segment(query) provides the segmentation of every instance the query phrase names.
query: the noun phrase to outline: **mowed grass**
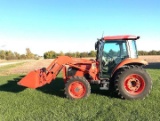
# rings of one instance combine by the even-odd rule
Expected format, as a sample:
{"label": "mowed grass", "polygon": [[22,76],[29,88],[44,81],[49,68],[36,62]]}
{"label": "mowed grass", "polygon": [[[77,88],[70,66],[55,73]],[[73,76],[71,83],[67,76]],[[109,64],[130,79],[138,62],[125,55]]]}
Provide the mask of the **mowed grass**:
{"label": "mowed grass", "polygon": [[16,84],[24,75],[14,75],[0,76],[0,121],[159,121],[160,119],[160,70],[156,69],[147,69],[153,81],[153,88],[149,96],[144,100],[136,100],[130,101],[121,99],[113,95],[110,92],[106,91],[99,90],[96,86],[92,86],[92,92],[90,96],[86,99],[76,100],[70,100],[65,97],[64,92],[64,86],[63,79],[60,73],[57,79],[50,84],[40,88],[36,89],[31,89],[22,87]]}

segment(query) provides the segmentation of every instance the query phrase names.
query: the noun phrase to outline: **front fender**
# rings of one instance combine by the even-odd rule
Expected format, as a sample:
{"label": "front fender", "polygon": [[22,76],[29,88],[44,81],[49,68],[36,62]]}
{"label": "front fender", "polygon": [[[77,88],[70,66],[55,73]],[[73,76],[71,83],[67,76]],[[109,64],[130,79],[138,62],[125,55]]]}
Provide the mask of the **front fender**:
{"label": "front fender", "polygon": [[117,65],[113,70],[111,76],[120,68],[124,66],[125,65],[132,64],[136,65],[134,64],[143,65],[148,65],[148,62],[142,59],[138,58],[132,59],[133,58],[128,58],[124,60]]}

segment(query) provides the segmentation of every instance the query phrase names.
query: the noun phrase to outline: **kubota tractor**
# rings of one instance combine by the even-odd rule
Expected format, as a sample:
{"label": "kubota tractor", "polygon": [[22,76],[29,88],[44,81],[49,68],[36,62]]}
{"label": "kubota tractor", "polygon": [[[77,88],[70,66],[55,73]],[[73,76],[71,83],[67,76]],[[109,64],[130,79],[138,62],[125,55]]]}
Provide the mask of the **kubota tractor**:
{"label": "kubota tractor", "polygon": [[138,55],[136,45],[136,40],[139,39],[139,36],[123,35],[125,36],[107,36],[100,39],[96,42],[95,47],[97,53],[96,60],[91,59],[91,60],[79,58],[74,58],[66,56],[60,56],[53,60],[53,62],[46,68],[42,68],[38,70],[32,71],[26,76],[19,81],[18,84],[26,87],[33,88],[37,88],[50,83],[54,80],[62,69],[65,86],[64,90],[67,98],[74,99],[81,99],[89,96],[91,91],[90,83],[100,84],[100,89],[110,90],[114,90],[121,98],[128,99],[143,99],[149,94],[152,87],[152,82],[150,77],[143,67],[149,63],[143,60],[138,58]]}

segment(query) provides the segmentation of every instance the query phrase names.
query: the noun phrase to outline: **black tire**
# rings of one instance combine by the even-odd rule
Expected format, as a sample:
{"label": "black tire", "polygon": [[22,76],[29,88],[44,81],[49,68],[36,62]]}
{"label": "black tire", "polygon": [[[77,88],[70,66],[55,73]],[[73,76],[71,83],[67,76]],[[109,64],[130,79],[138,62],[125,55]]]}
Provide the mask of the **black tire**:
{"label": "black tire", "polygon": [[152,88],[152,81],[148,73],[142,67],[138,66],[135,66],[131,65],[133,66],[128,66],[120,70],[115,76],[115,88],[118,95],[122,98],[131,100],[138,99],[145,99],[145,98],[150,92]]}
{"label": "black tire", "polygon": [[79,99],[86,98],[90,95],[91,91],[91,88],[89,82],[83,77],[79,77],[75,76],[75,77],[70,78],[65,85],[65,93],[67,98],[72,99]]}

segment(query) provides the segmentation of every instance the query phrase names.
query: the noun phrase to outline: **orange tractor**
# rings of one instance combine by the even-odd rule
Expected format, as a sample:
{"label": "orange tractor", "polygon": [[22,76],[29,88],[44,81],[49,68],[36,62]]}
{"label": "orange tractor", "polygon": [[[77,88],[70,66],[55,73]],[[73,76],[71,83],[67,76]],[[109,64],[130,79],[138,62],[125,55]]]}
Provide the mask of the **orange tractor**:
{"label": "orange tractor", "polygon": [[152,82],[150,77],[143,67],[149,63],[143,60],[138,58],[138,55],[136,45],[136,40],[139,39],[139,36],[123,35],[125,36],[107,36],[100,39],[96,42],[95,47],[97,53],[96,60],[92,59],[88,60],[89,59],[75,58],[64,56],[60,56],[53,60],[53,62],[46,68],[40,68],[42,69],[32,71],[18,82],[18,84],[26,87],[33,88],[37,88],[50,83],[54,80],[61,70],[63,73],[63,77],[65,85],[65,89],[64,90],[67,98],[72,99],[80,99],[85,98],[89,96],[91,92],[91,88],[90,84],[92,83],[100,85],[100,89],[105,90],[112,90],[118,94],[121,98],[128,99],[143,99],[149,94],[152,87]]}

